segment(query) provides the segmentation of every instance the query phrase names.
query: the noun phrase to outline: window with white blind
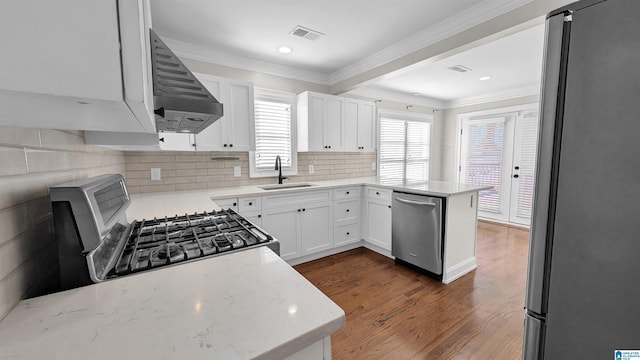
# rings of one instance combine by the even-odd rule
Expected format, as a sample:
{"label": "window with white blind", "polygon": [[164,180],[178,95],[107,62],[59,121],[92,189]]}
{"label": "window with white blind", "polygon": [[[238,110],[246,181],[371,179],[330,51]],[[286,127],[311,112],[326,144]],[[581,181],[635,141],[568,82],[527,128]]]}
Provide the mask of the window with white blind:
{"label": "window with white blind", "polygon": [[255,115],[255,131],[253,149],[250,153],[250,177],[258,177],[277,176],[278,172],[275,169],[276,156],[280,156],[282,165],[282,173],[288,175],[297,175],[297,162],[295,138],[295,94],[263,89],[255,89],[254,111]]}
{"label": "window with white blind", "polygon": [[406,186],[425,184],[429,180],[430,158],[431,128],[431,116],[426,116],[422,119],[414,119],[416,115],[412,113],[403,117],[402,114],[389,115],[382,112],[380,116],[379,147],[379,176],[381,183]]}

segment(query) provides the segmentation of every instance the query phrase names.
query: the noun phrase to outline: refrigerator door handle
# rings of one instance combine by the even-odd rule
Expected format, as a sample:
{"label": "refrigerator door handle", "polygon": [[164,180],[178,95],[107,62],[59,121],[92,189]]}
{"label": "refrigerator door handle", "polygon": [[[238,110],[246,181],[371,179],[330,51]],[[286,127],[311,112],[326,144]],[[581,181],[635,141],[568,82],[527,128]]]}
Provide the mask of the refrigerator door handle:
{"label": "refrigerator door handle", "polygon": [[550,250],[553,233],[554,204],[559,156],[559,143],[561,135],[562,115],[564,104],[564,90],[568,45],[569,24],[564,21],[564,13],[549,17],[546,22],[545,47],[545,59],[543,71],[542,96],[540,114],[541,118],[539,132],[534,201],[529,250],[529,264],[527,278],[526,306],[529,311],[542,315],[546,312],[546,289],[549,261],[548,254]]}
{"label": "refrigerator door handle", "polygon": [[526,314],[524,324],[524,335],[522,357],[523,360],[537,360],[541,359],[541,353],[543,337],[543,332],[544,324],[541,320]]}

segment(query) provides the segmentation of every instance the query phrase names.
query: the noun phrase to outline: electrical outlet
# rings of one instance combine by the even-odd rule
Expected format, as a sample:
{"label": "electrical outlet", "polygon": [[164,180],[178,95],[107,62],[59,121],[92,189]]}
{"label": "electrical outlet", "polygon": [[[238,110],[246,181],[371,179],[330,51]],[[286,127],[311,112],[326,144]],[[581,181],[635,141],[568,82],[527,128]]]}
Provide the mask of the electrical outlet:
{"label": "electrical outlet", "polygon": [[376,163],[377,162],[372,162],[371,165],[371,169],[372,171],[376,171],[377,170]]}
{"label": "electrical outlet", "polygon": [[162,180],[161,179],[161,168],[151,168],[150,171],[150,176],[151,180],[156,181]]}
{"label": "electrical outlet", "polygon": [[240,177],[241,175],[241,166],[236,166],[232,167],[234,168],[234,177]]}
{"label": "electrical outlet", "polygon": [[314,165],[313,166],[312,164],[308,166],[308,173],[309,175],[314,174],[315,170]]}

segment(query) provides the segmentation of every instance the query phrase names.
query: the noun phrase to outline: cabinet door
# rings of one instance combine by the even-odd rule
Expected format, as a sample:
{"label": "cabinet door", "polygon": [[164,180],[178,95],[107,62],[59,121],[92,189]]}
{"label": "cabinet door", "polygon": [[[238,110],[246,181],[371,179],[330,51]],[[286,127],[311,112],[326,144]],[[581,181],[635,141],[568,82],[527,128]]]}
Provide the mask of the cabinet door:
{"label": "cabinet door", "polygon": [[227,118],[226,124],[227,139],[223,146],[224,150],[229,151],[250,151],[250,140],[254,135],[254,91],[252,83],[233,80],[228,80],[227,83],[227,98],[224,104],[225,117]]}
{"label": "cabinet door", "polygon": [[343,151],[352,152],[359,151],[359,130],[358,132],[359,121],[358,117],[359,111],[359,105],[357,101],[349,99],[345,99],[344,104],[343,147]]}
{"label": "cabinet door", "polygon": [[158,133],[159,141],[159,146],[161,150],[174,151],[195,151],[195,140],[193,134],[177,133]]}
{"label": "cabinet door", "polygon": [[226,122],[229,117],[226,95],[224,88],[224,78],[217,77],[199,74],[194,74],[198,79],[217,100],[223,104],[223,109],[224,115],[199,133],[195,135],[196,139],[197,149],[199,151],[220,151],[224,149],[223,144],[227,143],[227,127]]}
{"label": "cabinet door", "polygon": [[246,212],[241,214],[243,217],[255,225],[262,228],[262,216],[261,211],[249,211],[251,212]]}
{"label": "cabinet door", "polygon": [[343,117],[342,113],[343,109],[343,102],[342,98],[334,96],[327,96],[325,99],[325,115],[323,123],[324,145],[327,146],[329,151],[343,151],[342,136],[342,129]]}
{"label": "cabinet door", "polygon": [[323,134],[323,120],[325,116],[325,98],[321,95],[309,94],[308,103],[308,151],[323,151],[327,150]]}
{"label": "cabinet door", "polygon": [[329,249],[333,247],[333,223],[331,213],[331,202],[303,205],[300,215],[300,239],[302,255],[306,255]]}
{"label": "cabinet door", "polygon": [[384,249],[391,251],[391,205],[387,202],[373,200],[367,199],[365,206],[366,219],[365,240]]}
{"label": "cabinet door", "polygon": [[301,206],[289,206],[285,207],[265,210],[262,211],[262,228],[270,234],[280,242],[280,257],[286,260],[295,258],[301,255],[298,239],[298,210]]}
{"label": "cabinet door", "polygon": [[374,136],[373,132],[374,126],[374,109],[375,107],[373,103],[360,103],[357,110],[358,111],[357,122],[357,146],[360,151],[370,152],[374,151]]}

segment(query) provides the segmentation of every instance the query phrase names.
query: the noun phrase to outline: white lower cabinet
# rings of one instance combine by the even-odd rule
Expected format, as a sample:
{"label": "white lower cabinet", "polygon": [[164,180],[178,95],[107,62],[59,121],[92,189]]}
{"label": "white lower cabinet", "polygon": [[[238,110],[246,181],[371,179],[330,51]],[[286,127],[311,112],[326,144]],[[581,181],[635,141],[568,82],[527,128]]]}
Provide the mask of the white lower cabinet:
{"label": "white lower cabinet", "polygon": [[334,228],[334,246],[337,247],[347,245],[353,243],[359,242],[361,238],[360,233],[360,221],[348,224],[340,225],[336,225]]}
{"label": "white lower cabinet", "polygon": [[280,242],[280,256],[285,260],[296,258],[301,255],[300,246],[298,241],[299,235],[298,212],[302,210],[298,205],[289,206],[270,209],[266,209],[262,211],[262,228],[275,238]]}
{"label": "white lower cabinet", "polygon": [[310,205],[303,205],[302,211],[299,216],[300,226],[300,239],[302,255],[308,255],[317,252],[333,248],[333,224],[331,210],[332,210],[330,201],[324,203],[318,203]]}
{"label": "white lower cabinet", "polygon": [[249,212],[244,212],[240,213],[243,217],[255,225],[259,227],[262,227],[262,215],[261,211],[247,211]]}
{"label": "white lower cabinet", "polygon": [[[280,241],[280,256],[286,260],[333,248],[333,234],[332,209],[330,201],[305,203],[306,195],[293,195],[285,200],[293,205],[281,206],[262,210],[262,228]],[[299,198],[299,203],[295,204]]]}
{"label": "white lower cabinet", "polygon": [[366,198],[365,201],[364,211],[365,215],[364,230],[364,240],[370,243],[380,247],[391,252],[391,205],[389,201]]}

